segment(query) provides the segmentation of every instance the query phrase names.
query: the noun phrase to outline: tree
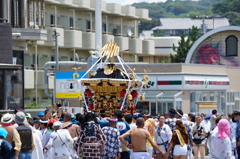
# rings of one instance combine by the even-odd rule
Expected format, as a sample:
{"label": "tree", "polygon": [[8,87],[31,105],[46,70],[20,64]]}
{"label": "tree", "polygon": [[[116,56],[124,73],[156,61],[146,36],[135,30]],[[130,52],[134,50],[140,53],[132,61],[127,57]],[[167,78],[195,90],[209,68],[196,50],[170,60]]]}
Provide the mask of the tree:
{"label": "tree", "polygon": [[223,15],[228,18],[230,19],[230,25],[240,25],[239,21],[240,7],[240,0],[223,0],[222,2],[214,4],[212,9],[213,13]]}
{"label": "tree", "polygon": [[231,12],[226,12],[223,16],[229,19],[230,24],[232,25],[234,24],[232,24],[233,22],[233,21],[239,17],[240,17],[240,13],[234,12],[229,11]]}
{"label": "tree", "polygon": [[165,34],[165,30],[157,30],[155,31],[154,31],[152,35],[155,37],[158,37],[165,36],[164,32]]}
{"label": "tree", "polygon": [[170,54],[171,62],[174,63],[184,63],[186,58],[189,51],[192,46],[200,36],[199,35],[199,29],[198,31],[197,27],[193,26],[191,27],[193,28],[189,29],[189,34],[187,38],[186,39],[186,35],[182,33],[183,34],[179,37],[181,38],[179,42],[178,40],[178,45],[179,45],[177,49],[174,43],[172,48],[173,50],[174,51],[178,54],[174,55]]}
{"label": "tree", "polygon": [[155,27],[159,25],[159,19],[152,19],[152,21],[141,21],[139,26],[138,29],[139,34],[140,33],[144,30],[150,30]]}
{"label": "tree", "polygon": [[193,26],[191,27],[193,28],[189,29],[189,33],[188,37],[191,42],[191,46],[195,43],[200,36],[199,33],[199,28],[198,30],[197,26]]}
{"label": "tree", "polygon": [[237,17],[237,18],[233,20],[231,24],[235,26],[240,26],[240,17]]}

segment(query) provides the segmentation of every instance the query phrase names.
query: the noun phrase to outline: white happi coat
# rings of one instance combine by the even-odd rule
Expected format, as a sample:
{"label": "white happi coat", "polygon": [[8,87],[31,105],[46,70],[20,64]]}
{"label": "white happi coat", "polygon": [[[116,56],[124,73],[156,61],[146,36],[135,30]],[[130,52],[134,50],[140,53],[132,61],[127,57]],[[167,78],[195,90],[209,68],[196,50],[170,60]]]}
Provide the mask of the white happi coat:
{"label": "white happi coat", "polygon": [[35,144],[35,148],[32,152],[32,158],[35,159],[43,159],[44,158],[43,153],[43,149],[41,141],[39,136],[35,131],[34,129],[33,132],[34,140]]}
{"label": "white happi coat", "polygon": [[72,156],[75,156],[76,154],[76,153],[73,147],[73,140],[68,130],[64,129],[60,129],[60,130],[55,131],[51,133],[49,141],[46,146],[48,149],[52,148],[52,150],[53,158],[56,159],[60,158],[63,159],[72,159],[71,155]]}
{"label": "white happi coat", "polygon": [[210,157],[208,158],[213,159],[217,158],[220,159],[235,159],[235,157],[232,157],[232,155],[231,142],[229,137],[227,137],[223,139],[219,139],[218,136],[218,129],[215,128],[214,131],[212,131],[208,141],[209,143],[210,153]]}

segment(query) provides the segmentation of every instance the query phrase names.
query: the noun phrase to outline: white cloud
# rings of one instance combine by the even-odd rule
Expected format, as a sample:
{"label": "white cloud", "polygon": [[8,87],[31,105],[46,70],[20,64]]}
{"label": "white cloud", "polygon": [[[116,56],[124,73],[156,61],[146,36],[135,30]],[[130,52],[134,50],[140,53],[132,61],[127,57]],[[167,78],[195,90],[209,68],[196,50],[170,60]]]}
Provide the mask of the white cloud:
{"label": "white cloud", "polygon": [[127,5],[140,2],[146,2],[150,3],[157,2],[164,2],[167,0],[104,0],[108,3],[118,3],[123,5]]}

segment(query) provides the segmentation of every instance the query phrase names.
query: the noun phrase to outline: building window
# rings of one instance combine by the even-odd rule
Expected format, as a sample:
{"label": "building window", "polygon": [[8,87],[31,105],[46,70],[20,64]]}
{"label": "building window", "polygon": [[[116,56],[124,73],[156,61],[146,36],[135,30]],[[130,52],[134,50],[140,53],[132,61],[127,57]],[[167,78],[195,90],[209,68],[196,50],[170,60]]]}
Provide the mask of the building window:
{"label": "building window", "polygon": [[73,27],[73,17],[70,17],[70,27]]}
{"label": "building window", "polygon": [[204,112],[199,112],[199,108],[196,102],[216,102],[218,106],[218,108],[217,108],[219,112],[225,112],[226,110],[226,92],[224,91],[194,91],[190,92],[190,111],[193,113],[202,113]]}
{"label": "building window", "polygon": [[107,32],[106,27],[106,23],[103,23],[102,26],[102,30],[103,32]]}
{"label": "building window", "polygon": [[91,30],[91,24],[90,20],[86,20],[86,28],[87,30]]}
{"label": "building window", "polygon": [[[32,64],[36,64],[35,61],[35,54],[33,54],[33,58],[31,59],[33,59]],[[37,54],[37,64],[39,64],[39,58]]]}
{"label": "building window", "polygon": [[24,66],[29,67],[31,66],[31,56],[28,54],[24,54]]}
{"label": "building window", "polygon": [[138,59],[139,62],[143,62],[143,56],[139,56]]}
{"label": "building window", "polygon": [[238,40],[236,36],[232,35],[231,35],[227,37],[225,41],[226,43],[226,56],[238,56]]}
{"label": "building window", "polygon": [[55,15],[51,15],[50,20],[51,18],[50,23],[51,21],[51,25],[55,24]]}

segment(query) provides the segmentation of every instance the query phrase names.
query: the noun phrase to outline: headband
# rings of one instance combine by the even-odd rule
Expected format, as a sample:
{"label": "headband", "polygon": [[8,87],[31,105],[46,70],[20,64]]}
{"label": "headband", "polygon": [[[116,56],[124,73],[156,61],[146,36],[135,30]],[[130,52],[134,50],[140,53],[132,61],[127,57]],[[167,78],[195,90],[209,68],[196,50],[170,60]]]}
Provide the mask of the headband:
{"label": "headband", "polygon": [[174,116],[176,115],[169,112],[167,113],[170,115]]}
{"label": "headband", "polygon": [[182,117],[184,115],[182,115],[177,111],[176,111],[178,115]]}
{"label": "headband", "polygon": [[119,120],[117,119],[111,118],[107,118],[107,120],[116,122],[117,121]]}
{"label": "headband", "polygon": [[39,119],[40,123],[48,123],[48,121],[44,121],[40,120]]}

